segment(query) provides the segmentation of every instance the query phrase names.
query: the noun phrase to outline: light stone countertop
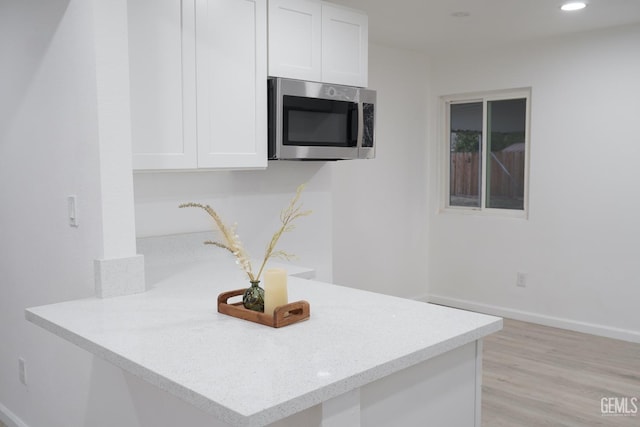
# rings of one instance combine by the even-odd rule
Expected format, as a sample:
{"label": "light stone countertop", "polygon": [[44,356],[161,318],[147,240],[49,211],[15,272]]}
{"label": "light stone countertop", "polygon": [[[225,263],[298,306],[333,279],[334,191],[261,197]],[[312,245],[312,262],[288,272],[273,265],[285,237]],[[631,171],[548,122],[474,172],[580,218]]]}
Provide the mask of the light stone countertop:
{"label": "light stone countertop", "polygon": [[[104,299],[90,298],[26,309],[26,317],[30,321],[232,425],[253,427],[266,425],[398,371],[498,331],[503,326],[500,318],[293,277],[289,277],[289,301],[308,300],[311,306],[311,319],[287,327],[276,329],[216,313],[216,302],[218,293],[248,286],[241,273],[233,264],[223,269],[214,262],[200,261],[171,274],[166,274],[145,293]],[[305,274],[304,269],[296,270],[289,273]]]}

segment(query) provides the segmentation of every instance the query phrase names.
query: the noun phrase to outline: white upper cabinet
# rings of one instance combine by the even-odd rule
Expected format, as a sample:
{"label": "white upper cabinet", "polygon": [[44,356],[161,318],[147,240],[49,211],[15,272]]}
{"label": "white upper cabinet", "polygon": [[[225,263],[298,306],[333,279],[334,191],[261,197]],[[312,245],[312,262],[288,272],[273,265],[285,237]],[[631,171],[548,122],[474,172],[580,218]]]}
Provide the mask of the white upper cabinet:
{"label": "white upper cabinet", "polygon": [[134,169],[171,169],[194,168],[197,163],[195,100],[195,76],[194,5],[192,1],[181,2],[173,0],[128,0],[131,126]]}
{"label": "white upper cabinet", "polygon": [[196,0],[196,59],[198,81],[197,110],[198,168],[218,168],[265,168],[267,164],[267,111],[266,0]]}
{"label": "white upper cabinet", "polygon": [[268,74],[272,76],[339,84],[366,87],[368,82],[368,18],[364,13],[328,3],[315,0],[269,0],[269,63]]}
{"label": "white upper cabinet", "polygon": [[368,83],[368,17],[362,13],[324,3],[322,10],[322,78],[324,82],[356,86],[366,87]]}
{"label": "white upper cabinet", "polygon": [[321,81],[321,42],[322,8],[320,2],[300,0],[269,0],[269,75],[276,76],[284,76],[295,79]]}
{"label": "white upper cabinet", "polygon": [[133,162],[134,169],[265,168],[267,164],[266,37],[266,0],[128,0],[129,10],[131,102]]}

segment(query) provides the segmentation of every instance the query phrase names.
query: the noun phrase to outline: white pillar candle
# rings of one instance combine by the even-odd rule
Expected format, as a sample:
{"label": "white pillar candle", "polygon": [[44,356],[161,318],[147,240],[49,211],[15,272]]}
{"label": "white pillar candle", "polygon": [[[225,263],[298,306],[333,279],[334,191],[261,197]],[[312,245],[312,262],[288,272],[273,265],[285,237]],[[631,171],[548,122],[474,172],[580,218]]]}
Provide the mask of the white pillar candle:
{"label": "white pillar candle", "polygon": [[286,270],[280,268],[266,269],[264,280],[265,280],[264,287],[265,294],[264,295],[264,311],[266,314],[273,315],[274,310],[276,307],[284,305],[288,303],[287,282],[287,274]]}

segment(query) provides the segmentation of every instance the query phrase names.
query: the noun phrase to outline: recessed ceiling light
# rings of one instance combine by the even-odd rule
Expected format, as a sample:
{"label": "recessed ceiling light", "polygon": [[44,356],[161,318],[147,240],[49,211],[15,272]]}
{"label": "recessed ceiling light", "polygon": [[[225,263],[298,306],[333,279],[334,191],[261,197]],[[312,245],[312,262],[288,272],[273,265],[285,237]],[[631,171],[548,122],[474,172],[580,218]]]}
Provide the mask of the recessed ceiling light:
{"label": "recessed ceiling light", "polygon": [[568,2],[570,3],[566,3],[561,6],[561,10],[566,11],[574,11],[583,9],[586,7],[586,3],[582,2]]}

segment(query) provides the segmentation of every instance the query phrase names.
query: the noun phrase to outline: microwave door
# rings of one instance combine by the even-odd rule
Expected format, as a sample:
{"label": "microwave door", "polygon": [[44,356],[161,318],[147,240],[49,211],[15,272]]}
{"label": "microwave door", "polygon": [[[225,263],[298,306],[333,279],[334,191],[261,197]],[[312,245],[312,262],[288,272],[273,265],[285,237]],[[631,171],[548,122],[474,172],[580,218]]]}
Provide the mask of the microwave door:
{"label": "microwave door", "polygon": [[280,149],[280,159],[342,159],[357,158],[358,154],[357,140],[358,124],[357,103],[353,102],[295,96],[283,95],[282,120],[282,143]]}

